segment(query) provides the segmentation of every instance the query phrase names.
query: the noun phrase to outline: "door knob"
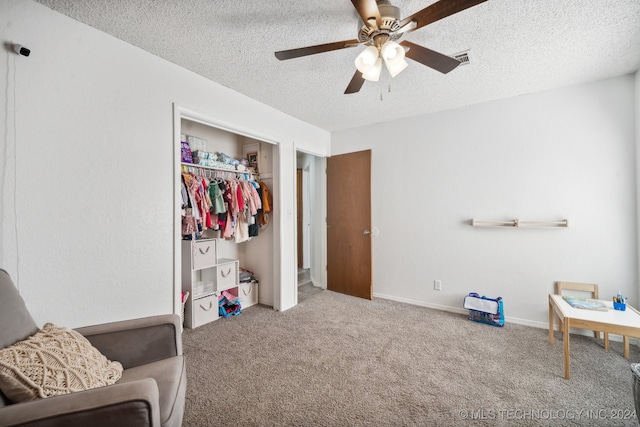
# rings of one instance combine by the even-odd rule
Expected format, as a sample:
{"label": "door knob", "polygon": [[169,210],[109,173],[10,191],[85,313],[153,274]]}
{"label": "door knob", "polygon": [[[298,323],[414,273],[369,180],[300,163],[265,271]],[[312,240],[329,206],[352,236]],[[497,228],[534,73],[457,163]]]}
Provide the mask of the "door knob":
{"label": "door knob", "polygon": [[363,235],[370,235],[373,237],[375,237],[379,235],[379,230],[376,226],[372,227],[372,230],[365,230],[363,231]]}

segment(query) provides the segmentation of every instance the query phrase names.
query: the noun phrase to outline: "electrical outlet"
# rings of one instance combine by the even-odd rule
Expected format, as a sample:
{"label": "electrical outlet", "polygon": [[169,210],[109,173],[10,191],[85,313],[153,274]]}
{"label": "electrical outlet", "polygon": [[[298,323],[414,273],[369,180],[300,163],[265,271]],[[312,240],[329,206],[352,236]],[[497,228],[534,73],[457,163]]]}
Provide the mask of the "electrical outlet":
{"label": "electrical outlet", "polygon": [[442,287],[442,283],[441,280],[434,280],[434,290],[441,291]]}

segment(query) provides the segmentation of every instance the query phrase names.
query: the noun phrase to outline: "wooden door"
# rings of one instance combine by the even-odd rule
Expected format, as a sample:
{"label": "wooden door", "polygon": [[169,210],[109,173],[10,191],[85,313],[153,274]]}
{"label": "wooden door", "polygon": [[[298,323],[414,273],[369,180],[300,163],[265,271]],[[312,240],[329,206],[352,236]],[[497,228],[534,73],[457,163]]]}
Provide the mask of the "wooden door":
{"label": "wooden door", "polygon": [[371,150],[328,157],[327,165],[327,289],[334,291],[372,300],[372,261],[371,222]]}
{"label": "wooden door", "polygon": [[303,171],[299,167],[296,171],[296,187],[297,209],[297,264],[299,269],[303,267],[303,207]]}

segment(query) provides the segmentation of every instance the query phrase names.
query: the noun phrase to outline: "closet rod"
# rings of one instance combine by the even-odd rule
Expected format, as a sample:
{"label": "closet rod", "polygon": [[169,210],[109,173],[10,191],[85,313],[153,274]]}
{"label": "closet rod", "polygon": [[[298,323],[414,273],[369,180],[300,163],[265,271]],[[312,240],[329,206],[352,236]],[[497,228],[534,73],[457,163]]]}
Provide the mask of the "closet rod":
{"label": "closet rod", "polygon": [[498,221],[493,221],[473,219],[471,221],[471,225],[475,227],[497,227],[520,228],[568,228],[568,220],[550,221],[531,221],[515,219],[516,220]]}

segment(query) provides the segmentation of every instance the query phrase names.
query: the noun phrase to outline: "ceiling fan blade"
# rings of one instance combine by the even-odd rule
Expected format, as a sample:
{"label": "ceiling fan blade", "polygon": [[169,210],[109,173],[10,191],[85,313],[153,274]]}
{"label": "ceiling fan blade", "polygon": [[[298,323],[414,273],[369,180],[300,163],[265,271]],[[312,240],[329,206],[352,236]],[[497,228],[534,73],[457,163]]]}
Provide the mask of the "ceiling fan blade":
{"label": "ceiling fan blade", "polygon": [[359,40],[354,39],[342,41],[299,48],[275,52],[276,59],[284,60],[331,51],[356,46],[360,44]]}
{"label": "ceiling fan blade", "polygon": [[376,0],[351,0],[354,6],[361,18],[364,23],[368,26],[370,26],[369,19],[374,18],[378,27],[381,25],[382,21],[380,13],[377,4]]}
{"label": "ceiling fan blade", "polygon": [[440,0],[435,3],[417,12],[410,16],[405,18],[400,21],[400,27],[403,27],[413,21],[416,21],[416,26],[408,31],[412,31],[439,20],[479,4],[488,0]]}
{"label": "ceiling fan blade", "polygon": [[350,94],[355,93],[359,91],[363,85],[365,80],[362,76],[362,73],[357,70],[356,71],[354,75],[344,93],[345,94]]}
{"label": "ceiling fan blade", "polygon": [[403,41],[399,44],[410,49],[404,54],[407,57],[445,74],[451,71],[461,64],[458,60],[408,41]]}

